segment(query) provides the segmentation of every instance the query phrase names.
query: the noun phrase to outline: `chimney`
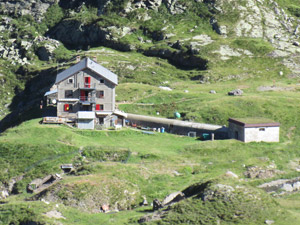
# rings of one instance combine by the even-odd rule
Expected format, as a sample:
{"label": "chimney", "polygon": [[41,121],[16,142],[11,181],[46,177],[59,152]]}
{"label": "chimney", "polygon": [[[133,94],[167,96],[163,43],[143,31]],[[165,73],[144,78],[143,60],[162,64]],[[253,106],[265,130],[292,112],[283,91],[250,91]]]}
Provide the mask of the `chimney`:
{"label": "chimney", "polygon": [[97,57],[95,55],[93,58],[94,63],[95,62],[97,62]]}
{"label": "chimney", "polygon": [[80,62],[81,58],[80,56],[76,56],[76,61],[77,63]]}

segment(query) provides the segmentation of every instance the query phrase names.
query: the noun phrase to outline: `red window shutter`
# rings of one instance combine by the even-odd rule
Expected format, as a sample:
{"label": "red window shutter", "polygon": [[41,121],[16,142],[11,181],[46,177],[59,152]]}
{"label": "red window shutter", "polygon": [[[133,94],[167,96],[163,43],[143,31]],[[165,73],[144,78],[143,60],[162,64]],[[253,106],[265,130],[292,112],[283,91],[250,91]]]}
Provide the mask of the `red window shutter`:
{"label": "red window shutter", "polygon": [[90,88],[91,77],[85,77],[85,87]]}
{"label": "red window shutter", "polygon": [[96,104],[96,111],[99,111],[100,109],[100,104]]}
{"label": "red window shutter", "polygon": [[85,101],[85,92],[86,91],[82,90],[80,92],[80,99],[81,101]]}
{"label": "red window shutter", "polygon": [[65,104],[64,107],[64,111],[69,111],[69,104]]}

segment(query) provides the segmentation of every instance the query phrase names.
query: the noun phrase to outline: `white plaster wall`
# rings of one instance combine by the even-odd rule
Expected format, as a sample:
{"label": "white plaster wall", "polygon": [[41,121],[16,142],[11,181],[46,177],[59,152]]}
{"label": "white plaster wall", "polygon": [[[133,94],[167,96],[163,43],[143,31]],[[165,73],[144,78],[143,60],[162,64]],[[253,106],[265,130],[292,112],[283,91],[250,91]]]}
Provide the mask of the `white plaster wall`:
{"label": "white plaster wall", "polygon": [[[279,134],[280,128],[278,127],[260,127],[256,128],[245,128],[245,142],[262,142],[260,141],[267,142],[279,142]],[[264,131],[259,131],[260,128],[264,128],[266,130]]]}

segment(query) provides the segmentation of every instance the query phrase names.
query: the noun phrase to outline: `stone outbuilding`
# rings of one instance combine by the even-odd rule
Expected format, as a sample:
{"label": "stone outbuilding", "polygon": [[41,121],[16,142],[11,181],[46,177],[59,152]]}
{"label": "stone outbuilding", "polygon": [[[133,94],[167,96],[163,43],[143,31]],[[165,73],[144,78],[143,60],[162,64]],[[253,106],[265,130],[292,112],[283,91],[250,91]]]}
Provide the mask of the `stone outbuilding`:
{"label": "stone outbuilding", "polygon": [[239,140],[245,142],[279,142],[280,127],[280,123],[272,121],[272,120],[264,118],[241,118],[237,119],[235,118],[231,118],[227,121],[229,121],[229,138],[231,138]]}

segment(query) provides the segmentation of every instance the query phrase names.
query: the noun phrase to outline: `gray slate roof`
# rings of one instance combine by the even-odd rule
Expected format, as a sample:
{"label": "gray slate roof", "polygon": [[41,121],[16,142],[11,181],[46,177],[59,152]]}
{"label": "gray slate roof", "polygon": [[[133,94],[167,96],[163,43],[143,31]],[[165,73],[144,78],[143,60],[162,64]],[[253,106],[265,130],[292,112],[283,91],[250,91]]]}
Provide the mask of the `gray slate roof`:
{"label": "gray slate roof", "polygon": [[58,90],[56,88],[55,90],[49,91],[44,94],[44,96],[47,96],[58,92]]}
{"label": "gray slate roof", "polygon": [[76,64],[65,70],[57,75],[56,79],[55,84],[59,83],[64,80],[78,72],[79,72],[85,69],[89,69],[99,75],[116,85],[118,84],[118,76],[112,72],[105,68],[89,58],[85,58]]}

